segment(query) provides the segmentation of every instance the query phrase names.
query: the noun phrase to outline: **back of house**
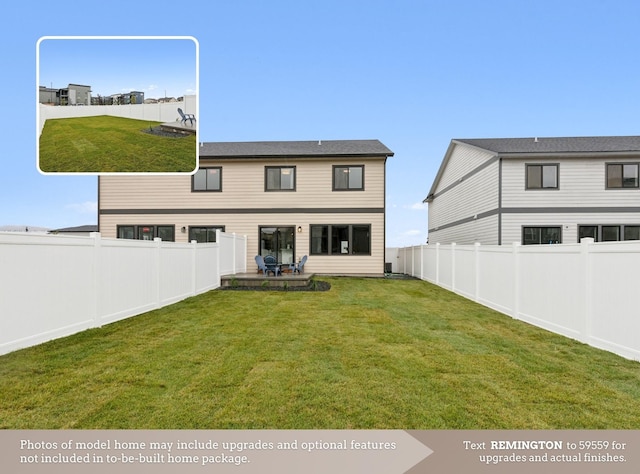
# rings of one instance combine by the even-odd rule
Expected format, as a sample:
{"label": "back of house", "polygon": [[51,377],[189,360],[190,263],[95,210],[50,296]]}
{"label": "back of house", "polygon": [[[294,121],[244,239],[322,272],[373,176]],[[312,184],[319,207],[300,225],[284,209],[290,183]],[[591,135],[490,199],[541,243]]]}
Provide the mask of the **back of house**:
{"label": "back of house", "polygon": [[199,170],[193,175],[154,175],[144,176],[106,175],[99,178],[99,229],[104,237],[151,240],[158,237],[164,240],[182,242],[213,242],[216,229],[248,236],[247,269],[257,269],[254,259],[256,255],[273,255],[282,266],[297,262],[307,254],[306,271],[323,274],[380,275],[384,273],[385,221],[385,167],[387,158],[394,154],[378,140],[332,140],[327,141],[215,142],[202,143],[199,152]]}

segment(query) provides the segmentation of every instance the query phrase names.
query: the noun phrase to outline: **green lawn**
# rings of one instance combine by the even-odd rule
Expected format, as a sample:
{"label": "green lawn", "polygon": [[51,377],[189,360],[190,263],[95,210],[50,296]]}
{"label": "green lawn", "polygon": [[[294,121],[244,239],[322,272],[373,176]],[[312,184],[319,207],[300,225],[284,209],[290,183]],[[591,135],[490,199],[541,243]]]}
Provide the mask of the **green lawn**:
{"label": "green lawn", "polygon": [[345,278],[331,278],[332,290],[325,292],[228,291],[216,290],[140,316],[0,357],[0,428],[21,429],[347,429],[638,429],[640,425],[640,364],[522,323],[422,281]]}
{"label": "green lawn", "polygon": [[153,135],[144,132],[160,124],[155,122],[108,116],[95,116],[78,118],[52,119],[46,121],[40,138],[39,149],[39,169],[44,172],[176,172],[191,172],[195,169],[197,161],[196,135],[191,135],[179,138]]}

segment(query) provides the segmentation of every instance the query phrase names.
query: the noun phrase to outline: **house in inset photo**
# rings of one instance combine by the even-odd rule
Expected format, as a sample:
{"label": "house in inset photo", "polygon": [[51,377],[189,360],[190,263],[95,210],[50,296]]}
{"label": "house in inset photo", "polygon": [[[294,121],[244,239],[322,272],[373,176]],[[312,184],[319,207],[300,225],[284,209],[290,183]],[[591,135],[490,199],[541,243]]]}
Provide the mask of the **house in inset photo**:
{"label": "house in inset photo", "polygon": [[640,136],[597,137],[466,139],[453,139],[450,144],[427,197],[429,243],[488,244],[510,244],[514,242],[526,244],[575,243],[585,236],[599,241],[640,240]]}
{"label": "house in inset photo", "polygon": [[292,264],[307,256],[305,270],[314,273],[384,275],[385,224],[385,167],[387,158],[393,156],[393,152],[378,140],[324,140],[320,141],[214,142],[201,144],[199,170],[192,176],[99,176],[99,228],[102,236],[149,240],[160,236],[161,240],[210,242],[214,240],[216,229],[248,236],[247,269],[256,270],[255,256],[273,255],[279,265]]}

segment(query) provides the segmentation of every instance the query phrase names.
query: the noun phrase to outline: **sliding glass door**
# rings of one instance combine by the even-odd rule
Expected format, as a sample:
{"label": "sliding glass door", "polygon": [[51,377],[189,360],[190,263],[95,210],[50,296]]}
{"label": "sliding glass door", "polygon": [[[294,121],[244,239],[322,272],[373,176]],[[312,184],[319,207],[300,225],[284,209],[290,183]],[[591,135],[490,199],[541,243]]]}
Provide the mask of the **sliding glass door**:
{"label": "sliding glass door", "polygon": [[260,255],[264,256],[271,255],[276,257],[278,264],[290,264],[294,262],[295,254],[295,241],[294,236],[295,228],[292,226],[284,227],[260,227]]}

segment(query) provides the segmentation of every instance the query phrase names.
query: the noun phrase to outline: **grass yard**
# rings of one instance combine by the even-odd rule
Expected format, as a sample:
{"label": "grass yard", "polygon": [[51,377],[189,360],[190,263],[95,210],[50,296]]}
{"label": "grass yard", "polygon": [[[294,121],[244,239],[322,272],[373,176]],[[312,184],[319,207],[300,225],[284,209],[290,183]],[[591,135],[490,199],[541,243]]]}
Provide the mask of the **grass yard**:
{"label": "grass yard", "polygon": [[44,172],[89,172],[192,172],[197,166],[197,146],[195,134],[179,138],[152,135],[144,132],[160,124],[156,122],[109,116],[85,117],[47,120],[40,138],[39,149],[39,169]]}
{"label": "grass yard", "polygon": [[345,278],[327,278],[333,287],[328,292],[281,292],[213,291],[143,315],[0,357],[0,428],[7,429],[547,429],[638,429],[640,425],[640,364],[522,323],[422,281]]}

